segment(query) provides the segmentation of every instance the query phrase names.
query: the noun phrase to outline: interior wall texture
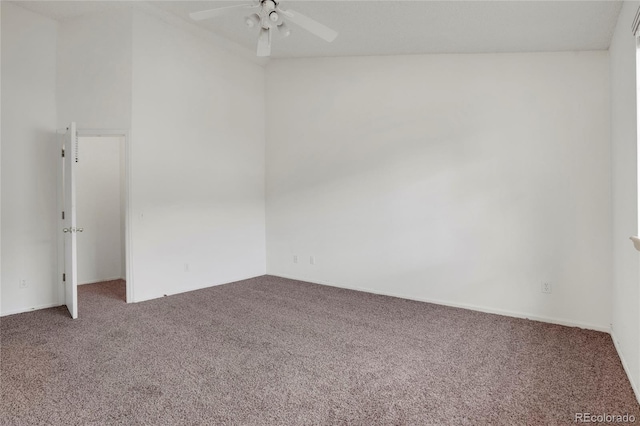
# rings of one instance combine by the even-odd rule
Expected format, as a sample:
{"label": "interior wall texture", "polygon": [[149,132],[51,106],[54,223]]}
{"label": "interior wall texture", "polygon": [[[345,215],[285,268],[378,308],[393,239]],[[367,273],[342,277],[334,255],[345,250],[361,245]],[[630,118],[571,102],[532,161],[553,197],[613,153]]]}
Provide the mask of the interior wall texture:
{"label": "interior wall texture", "polygon": [[59,26],[59,39],[57,51],[57,93],[58,127],[62,129],[67,127],[71,121],[76,121],[78,129],[111,129],[126,130],[131,127],[132,65],[132,8],[120,8],[63,20]]}
{"label": "interior wall texture", "polygon": [[[269,274],[392,295],[608,331],[611,318],[611,240],[612,230],[608,52],[573,53],[467,54],[272,60],[267,67],[267,270]],[[552,294],[541,293],[542,283],[551,283]]]}
{"label": "interior wall texture", "polygon": [[81,137],[79,141],[79,161],[76,166],[77,226],[83,228],[83,232],[77,234],[78,270],[78,284],[86,284],[124,278],[123,250],[122,203],[121,190],[123,178],[121,164],[121,137]]}
{"label": "interior wall texture", "polygon": [[59,291],[57,284],[57,234],[59,230],[57,218],[57,161],[60,157],[56,133],[56,51],[58,24],[54,21],[23,9],[10,3],[1,2],[1,105],[2,194],[1,231],[2,259],[0,312],[2,315],[58,305]]}
{"label": "interior wall texture", "polygon": [[2,315],[62,304],[61,276],[58,272],[58,234],[62,229],[58,204],[59,137],[55,133],[75,120],[81,128],[112,128],[125,129],[130,127],[131,105],[131,12],[124,9],[57,22],[7,2],[2,2],[2,150],[5,155],[2,166],[3,183],[2,244],[5,248],[2,259],[2,301],[0,311]]}
{"label": "interior wall texture", "polygon": [[[131,146],[126,153],[137,174],[130,176],[132,192],[130,196],[133,272],[137,279],[133,302],[265,274],[264,173],[264,69],[156,16],[137,10],[129,7],[57,22],[3,1],[2,18],[2,196],[2,297],[0,314],[4,315],[63,303],[58,268],[57,234],[59,226],[57,179],[59,150],[56,131],[76,120],[79,129],[106,129],[129,130]],[[24,280],[28,287],[18,286]]]}
{"label": "interior wall texture", "polygon": [[264,219],[265,103],[264,68],[227,52],[195,34],[180,29],[154,16],[135,10],[133,20],[132,186],[133,213],[131,220],[134,231],[133,252],[134,300],[139,301],[265,274],[265,223]]}
{"label": "interior wall texture", "polygon": [[638,234],[638,121],[637,96],[636,41],[631,32],[632,22],[640,2],[624,2],[610,48],[611,106],[612,177],[613,219],[613,240],[612,335],[637,397],[640,399],[640,291],[640,255],[633,247],[628,237]]}

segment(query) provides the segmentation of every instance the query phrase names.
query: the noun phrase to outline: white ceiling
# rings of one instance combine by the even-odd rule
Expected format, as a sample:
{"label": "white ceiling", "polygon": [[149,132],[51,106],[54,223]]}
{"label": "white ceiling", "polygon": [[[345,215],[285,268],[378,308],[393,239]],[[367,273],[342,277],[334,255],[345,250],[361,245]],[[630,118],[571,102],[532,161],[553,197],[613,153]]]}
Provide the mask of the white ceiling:
{"label": "white ceiling", "polygon": [[[601,50],[608,49],[621,6],[621,1],[387,1],[340,1],[282,0],[281,7],[298,11],[338,31],[340,36],[332,43],[328,43],[291,24],[292,33],[289,38],[274,37],[272,54],[274,58],[330,56],[376,55],[434,53],[468,53]],[[253,51],[257,41],[257,32],[248,31],[243,22],[246,12],[239,11],[222,17],[192,23]],[[50,1],[22,2],[23,6],[59,20],[120,6],[127,2],[77,1]],[[187,13],[233,4],[252,3],[248,1],[152,1],[155,6],[191,22]]]}
{"label": "white ceiling", "polygon": [[96,13],[121,7],[125,7],[130,3],[125,1],[84,1],[80,0],[70,1],[65,1],[47,0],[41,1],[19,0],[10,1],[25,8],[59,21],[84,15]]}

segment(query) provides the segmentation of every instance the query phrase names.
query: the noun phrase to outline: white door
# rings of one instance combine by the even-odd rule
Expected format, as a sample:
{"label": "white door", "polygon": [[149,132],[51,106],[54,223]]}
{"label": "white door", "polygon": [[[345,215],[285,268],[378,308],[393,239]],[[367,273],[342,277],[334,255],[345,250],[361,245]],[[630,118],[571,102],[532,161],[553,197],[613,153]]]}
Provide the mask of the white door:
{"label": "white door", "polygon": [[64,240],[65,262],[65,303],[73,319],[78,318],[77,279],[77,260],[76,233],[83,230],[80,228],[76,228],[76,203],[75,180],[75,164],[77,161],[77,145],[78,141],[76,127],[76,123],[71,123],[67,129],[64,141],[64,224],[63,232],[65,236]]}

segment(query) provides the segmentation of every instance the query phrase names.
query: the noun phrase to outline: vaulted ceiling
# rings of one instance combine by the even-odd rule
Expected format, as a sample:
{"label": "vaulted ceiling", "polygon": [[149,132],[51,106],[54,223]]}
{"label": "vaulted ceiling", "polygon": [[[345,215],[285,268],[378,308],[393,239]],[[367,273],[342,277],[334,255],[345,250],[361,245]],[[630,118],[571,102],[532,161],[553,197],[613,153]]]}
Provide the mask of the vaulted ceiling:
{"label": "vaulted ceiling", "polygon": [[[349,1],[308,1],[282,0],[281,7],[298,11],[338,31],[340,36],[332,43],[328,43],[291,24],[292,34],[289,38],[274,37],[272,52],[274,58],[329,56],[415,54],[428,53],[472,53],[603,50],[608,48],[621,6],[620,1]],[[82,1],[49,1],[29,2],[21,1],[23,6],[56,19],[62,20],[115,7],[121,7],[126,2]],[[257,40],[257,31],[249,31],[242,21],[247,12],[239,11],[225,16],[192,23],[253,51]],[[188,16],[189,12],[242,3],[242,1],[151,1],[154,6],[192,22]]]}

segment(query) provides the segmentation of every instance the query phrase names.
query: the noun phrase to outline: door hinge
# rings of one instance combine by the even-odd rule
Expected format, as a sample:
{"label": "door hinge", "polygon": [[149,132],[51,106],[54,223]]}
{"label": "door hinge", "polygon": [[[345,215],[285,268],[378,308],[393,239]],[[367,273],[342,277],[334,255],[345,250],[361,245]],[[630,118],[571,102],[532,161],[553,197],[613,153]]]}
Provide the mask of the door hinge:
{"label": "door hinge", "polygon": [[63,282],[66,282],[66,275],[67,274],[63,273],[63,277],[62,278]]}
{"label": "door hinge", "polygon": [[61,154],[61,155],[64,159],[65,155],[65,151],[66,150],[62,149]]}
{"label": "door hinge", "polygon": [[62,211],[62,220],[66,219],[65,218],[65,213],[66,212]]}

